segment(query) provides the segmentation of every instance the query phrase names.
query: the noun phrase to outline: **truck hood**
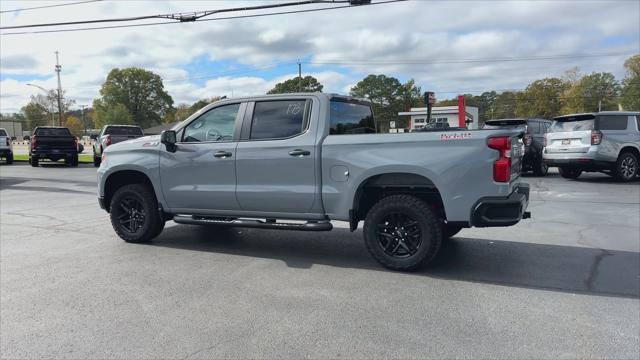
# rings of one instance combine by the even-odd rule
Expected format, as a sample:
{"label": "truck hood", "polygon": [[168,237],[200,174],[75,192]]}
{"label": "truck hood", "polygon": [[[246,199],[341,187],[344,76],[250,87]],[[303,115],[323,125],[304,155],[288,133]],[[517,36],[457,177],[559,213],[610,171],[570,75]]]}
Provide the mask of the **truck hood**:
{"label": "truck hood", "polygon": [[140,149],[146,149],[155,148],[159,147],[160,143],[160,135],[153,135],[151,136],[146,136],[129,140],[124,141],[111,145],[105,149],[105,153],[125,151],[130,151]]}

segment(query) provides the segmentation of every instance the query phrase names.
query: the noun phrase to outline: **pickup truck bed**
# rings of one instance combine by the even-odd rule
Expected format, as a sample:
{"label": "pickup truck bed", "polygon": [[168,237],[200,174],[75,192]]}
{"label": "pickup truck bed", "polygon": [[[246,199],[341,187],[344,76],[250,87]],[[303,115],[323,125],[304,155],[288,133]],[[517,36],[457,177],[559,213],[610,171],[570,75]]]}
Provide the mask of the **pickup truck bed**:
{"label": "pickup truck bed", "polygon": [[[206,107],[159,137],[145,137],[110,146],[98,171],[99,203],[110,215],[114,230],[124,240],[132,242],[150,241],[161,232],[165,221],[171,219],[179,223],[226,226],[239,226],[314,231],[331,230],[331,220],[349,221],[352,231],[364,220],[364,241],[372,256],[387,268],[412,271],[429,263],[437,253],[442,242],[467,226],[510,226],[527,217],[529,187],[520,180],[521,162],[523,149],[520,130],[466,130],[396,134],[376,134],[371,105],[366,101],[330,94],[289,94],[284,95],[225,100]],[[293,223],[288,220],[303,220],[307,223]]]}

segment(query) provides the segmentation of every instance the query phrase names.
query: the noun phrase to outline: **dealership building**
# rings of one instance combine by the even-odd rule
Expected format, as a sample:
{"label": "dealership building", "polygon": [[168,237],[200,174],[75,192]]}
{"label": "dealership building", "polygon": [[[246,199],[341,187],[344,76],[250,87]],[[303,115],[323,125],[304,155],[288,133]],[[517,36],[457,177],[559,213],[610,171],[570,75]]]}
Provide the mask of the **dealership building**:
{"label": "dealership building", "polygon": [[[466,106],[463,96],[458,97],[458,106],[453,106],[433,107],[431,113],[431,123],[448,123],[450,127],[473,129],[478,129],[478,123],[479,113],[477,107]],[[416,130],[422,128],[427,124],[428,110],[425,106],[418,108],[411,108],[410,111],[397,113],[401,116],[410,116],[409,127],[408,131]]]}

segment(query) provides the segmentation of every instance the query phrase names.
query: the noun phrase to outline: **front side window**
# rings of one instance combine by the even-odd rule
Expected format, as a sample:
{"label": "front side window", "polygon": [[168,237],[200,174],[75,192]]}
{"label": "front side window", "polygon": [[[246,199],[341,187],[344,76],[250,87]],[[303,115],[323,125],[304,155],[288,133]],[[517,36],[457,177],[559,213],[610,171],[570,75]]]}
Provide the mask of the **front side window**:
{"label": "front side window", "polygon": [[183,142],[215,142],[232,141],[237,115],[241,104],[231,104],[214,108],[202,115],[192,122],[184,129]]}
{"label": "front side window", "polygon": [[267,139],[277,139],[288,138],[302,133],[306,127],[306,119],[308,115],[308,108],[306,100],[279,100],[275,101],[264,101],[255,103],[253,117],[250,134],[250,139],[254,140]]}
{"label": "front side window", "polygon": [[336,100],[332,100],[330,107],[330,135],[351,134],[375,133],[376,129],[372,112],[370,106],[365,104],[341,101]]}
{"label": "front side window", "polygon": [[0,129],[0,136],[7,136],[7,134],[4,129]]}
{"label": "front side window", "polygon": [[598,130],[626,130],[628,121],[628,115],[612,115],[610,116],[600,116],[598,122]]}

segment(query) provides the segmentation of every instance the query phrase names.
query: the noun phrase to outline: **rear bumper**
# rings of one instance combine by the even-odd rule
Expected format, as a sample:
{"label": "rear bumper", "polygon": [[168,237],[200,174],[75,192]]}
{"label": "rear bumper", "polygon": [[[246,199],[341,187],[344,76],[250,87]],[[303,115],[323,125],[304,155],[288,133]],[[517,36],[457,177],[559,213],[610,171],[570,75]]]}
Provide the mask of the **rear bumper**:
{"label": "rear bumper", "polygon": [[30,156],[34,156],[40,158],[56,157],[60,157],[73,155],[77,155],[80,153],[76,150],[37,150],[33,151],[33,149],[30,154]]}
{"label": "rear bumper", "polygon": [[521,219],[530,217],[530,213],[526,211],[529,200],[529,185],[525,183],[520,183],[508,197],[489,197],[481,198],[474,206],[472,212],[472,225],[476,227],[501,227],[510,226],[518,223]]}
{"label": "rear bumper", "polygon": [[615,164],[615,162],[604,161],[583,157],[566,159],[568,158],[547,158],[545,157],[544,161],[548,166],[557,167],[568,167],[585,170],[586,171],[598,171],[607,169],[611,169]]}

